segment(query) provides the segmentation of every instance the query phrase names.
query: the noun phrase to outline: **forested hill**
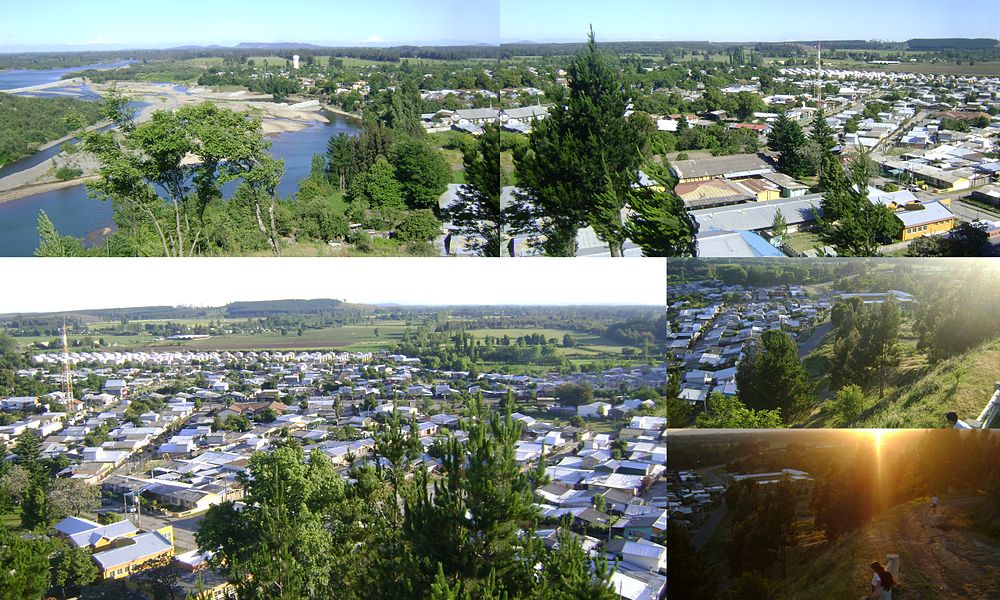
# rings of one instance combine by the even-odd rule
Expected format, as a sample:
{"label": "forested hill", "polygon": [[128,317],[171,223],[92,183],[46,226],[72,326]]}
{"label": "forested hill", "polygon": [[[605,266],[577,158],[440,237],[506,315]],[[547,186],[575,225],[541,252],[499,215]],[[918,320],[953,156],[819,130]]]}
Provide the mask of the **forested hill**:
{"label": "forested hill", "polygon": [[290,299],[288,300],[256,301],[233,302],[226,306],[226,317],[233,318],[262,317],[284,314],[316,314],[332,312],[343,309],[349,305],[339,300],[327,299],[295,300]]}
{"label": "forested hill", "polygon": [[66,117],[75,113],[83,116],[88,124],[93,124],[99,120],[101,112],[100,104],[69,98],[39,98],[0,94],[0,166],[32,154],[42,145],[65,136],[73,131],[73,126],[66,122]]}
{"label": "forested hill", "polygon": [[947,38],[921,39],[911,39],[907,41],[907,46],[909,50],[915,50],[928,51],[954,49],[959,50],[980,50],[997,48],[999,40],[990,38]]}

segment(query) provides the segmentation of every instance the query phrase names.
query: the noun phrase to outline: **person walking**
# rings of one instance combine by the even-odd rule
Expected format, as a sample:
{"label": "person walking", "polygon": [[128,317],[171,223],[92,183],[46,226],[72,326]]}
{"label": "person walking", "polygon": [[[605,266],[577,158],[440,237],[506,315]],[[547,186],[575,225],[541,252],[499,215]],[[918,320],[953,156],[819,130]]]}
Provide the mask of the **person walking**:
{"label": "person walking", "polygon": [[931,499],[931,507],[932,515],[936,517],[939,503],[939,498],[935,494]]}
{"label": "person walking", "polygon": [[869,594],[865,597],[869,600],[891,600],[892,596],[892,590],[895,584],[892,575],[877,561],[871,563],[870,567],[874,573],[871,581]]}

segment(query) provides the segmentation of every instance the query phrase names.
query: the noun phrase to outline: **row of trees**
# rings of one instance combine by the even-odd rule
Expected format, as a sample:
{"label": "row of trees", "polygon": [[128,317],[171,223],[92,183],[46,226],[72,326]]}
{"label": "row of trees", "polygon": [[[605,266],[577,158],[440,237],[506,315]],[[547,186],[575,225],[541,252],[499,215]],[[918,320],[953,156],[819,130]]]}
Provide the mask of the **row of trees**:
{"label": "row of trees", "polygon": [[830,389],[840,389],[849,384],[855,384],[864,387],[874,383],[878,384],[880,398],[884,396],[885,383],[898,356],[898,339],[901,316],[898,305],[890,299],[878,304],[866,304],[859,298],[851,298],[846,301],[839,302],[833,307],[831,319],[834,330],[833,352],[830,361]]}

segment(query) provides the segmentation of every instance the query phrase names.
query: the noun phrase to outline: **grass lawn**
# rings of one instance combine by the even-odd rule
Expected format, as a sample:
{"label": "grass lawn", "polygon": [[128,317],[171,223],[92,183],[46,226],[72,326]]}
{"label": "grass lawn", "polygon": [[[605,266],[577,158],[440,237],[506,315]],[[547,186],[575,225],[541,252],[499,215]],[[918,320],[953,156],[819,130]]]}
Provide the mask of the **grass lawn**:
{"label": "grass lawn", "polygon": [[0,514],[0,526],[8,530],[16,530],[20,529],[21,521],[21,507],[17,507],[11,512]]}
{"label": "grass lawn", "polygon": [[255,66],[263,66],[264,61],[267,61],[269,67],[272,66],[281,66],[291,62],[290,55],[288,58],[281,56],[270,55],[268,56],[253,56],[248,58],[248,62],[253,59]]}
{"label": "grass lawn", "polygon": [[805,231],[788,234],[783,240],[791,248],[799,252],[803,252],[811,250],[815,247],[824,245],[816,233]]}
{"label": "grass lawn", "polygon": [[188,59],[182,62],[203,67],[216,66],[221,66],[223,63],[223,57],[204,57],[202,58],[196,58]]}
{"label": "grass lawn", "polygon": [[502,151],[500,157],[500,161],[501,167],[505,173],[513,176],[514,172],[514,166],[513,155],[512,151]]}

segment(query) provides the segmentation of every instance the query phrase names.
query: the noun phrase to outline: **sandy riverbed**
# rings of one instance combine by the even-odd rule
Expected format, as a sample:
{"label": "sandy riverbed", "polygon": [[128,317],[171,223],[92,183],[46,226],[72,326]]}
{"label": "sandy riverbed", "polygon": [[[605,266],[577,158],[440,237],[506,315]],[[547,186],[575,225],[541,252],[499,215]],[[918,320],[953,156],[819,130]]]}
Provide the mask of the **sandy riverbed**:
{"label": "sandy riverbed", "polygon": [[[205,88],[193,88],[186,94],[170,87],[141,82],[117,82],[117,90],[134,99],[150,103],[135,119],[139,122],[149,121],[156,110],[175,110],[180,107],[210,100],[222,106],[238,111],[250,111],[261,118],[263,134],[267,136],[302,130],[316,123],[325,123],[330,121],[321,113],[322,107],[292,110],[288,105],[269,101],[270,96],[245,92],[218,92]],[[52,158],[30,168],[0,179],[0,203],[6,202],[35,194],[80,184],[93,179],[98,166],[93,157],[84,153],[70,154],[61,152]],[[64,165],[80,169],[84,172],[80,179],[65,181],[54,179],[53,169]],[[90,84],[93,90],[102,95],[112,88],[112,84]],[[67,141],[71,136],[44,145],[45,148]],[[187,164],[197,163],[197,157],[186,157]]]}

